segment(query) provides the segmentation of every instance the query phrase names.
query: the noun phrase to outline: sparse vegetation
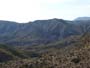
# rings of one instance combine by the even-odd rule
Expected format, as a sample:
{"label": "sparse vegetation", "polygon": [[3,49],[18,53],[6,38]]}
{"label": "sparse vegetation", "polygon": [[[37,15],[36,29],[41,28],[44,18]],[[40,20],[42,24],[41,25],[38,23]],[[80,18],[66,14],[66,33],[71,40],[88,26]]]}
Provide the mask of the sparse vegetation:
{"label": "sparse vegetation", "polygon": [[[33,56],[31,57],[29,53],[27,53],[29,57],[30,58],[25,57],[27,58],[20,58],[23,56],[19,56],[19,59],[11,60],[7,62],[4,62],[0,63],[0,67],[3,68],[88,68],[90,67],[89,62],[90,64],[90,43],[89,45],[90,41],[89,43],[87,40],[88,44],[83,42],[85,40],[80,39],[82,40],[77,40],[80,42],[73,43],[69,46],[61,48],[57,48],[57,46],[59,46],[58,44],[53,47],[53,46],[50,45],[48,48],[48,46],[44,47],[46,46],[41,46],[44,50],[40,49],[40,47],[40,46],[33,46],[31,50]],[[87,37],[87,33],[84,37],[83,35],[83,39],[87,39],[85,41],[90,38],[90,36]],[[28,50],[24,50],[24,51],[23,55],[25,53],[26,55],[26,52],[31,52]],[[12,50],[8,49],[11,51],[9,52],[13,53],[15,52],[11,52]],[[37,50],[32,50],[35,48]],[[15,56],[17,55],[19,54],[15,54]],[[54,47],[56,46],[56,48]],[[18,51],[18,48],[17,49]],[[40,56],[37,56],[38,55]]]}

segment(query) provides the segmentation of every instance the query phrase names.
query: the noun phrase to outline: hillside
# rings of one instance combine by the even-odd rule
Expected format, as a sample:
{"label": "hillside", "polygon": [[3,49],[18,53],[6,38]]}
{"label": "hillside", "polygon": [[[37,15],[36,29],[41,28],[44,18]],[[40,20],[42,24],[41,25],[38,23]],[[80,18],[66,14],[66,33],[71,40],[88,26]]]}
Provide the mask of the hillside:
{"label": "hillside", "polygon": [[[47,48],[45,45],[46,48],[43,49],[43,52],[40,48],[40,46],[37,46],[33,48],[35,49],[36,47],[37,51],[39,48],[40,50],[37,52],[41,53],[40,55],[42,56],[34,58],[33,57],[28,59],[22,59],[15,61],[16,60],[5,63],[0,64],[2,68],[7,68],[5,67],[13,68],[11,67],[16,68],[89,68],[90,66],[89,64],[90,62],[89,58],[90,60],[90,33],[85,33],[84,35],[80,36],[78,40],[76,41],[78,42],[73,43],[66,47],[60,48],[56,46],[60,46],[60,44],[54,46],[54,45],[50,47],[49,45],[49,48],[47,44]],[[41,46],[41,47],[42,49],[42,45]]]}
{"label": "hillside", "polygon": [[8,45],[21,45],[19,46],[24,45],[34,45],[47,44],[57,41],[59,41],[71,36],[73,36],[82,35],[90,26],[90,21],[71,21],[60,19],[58,19],[54,18],[56,19],[42,20],[37,20],[32,22],[24,23],[19,23],[8,21],[0,21],[0,43]]}
{"label": "hillside", "polygon": [[14,47],[7,45],[0,44],[0,63],[3,62],[9,61],[12,60],[17,60],[21,58],[26,58],[27,57],[28,59],[28,55],[24,54],[24,52],[16,49]]}

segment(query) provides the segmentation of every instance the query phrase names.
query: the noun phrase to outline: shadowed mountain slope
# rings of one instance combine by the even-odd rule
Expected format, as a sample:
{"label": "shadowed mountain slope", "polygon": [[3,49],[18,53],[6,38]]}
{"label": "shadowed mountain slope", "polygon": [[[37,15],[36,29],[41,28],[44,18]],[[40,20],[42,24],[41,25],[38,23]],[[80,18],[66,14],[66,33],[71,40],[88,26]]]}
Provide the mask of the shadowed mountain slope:
{"label": "shadowed mountain slope", "polygon": [[19,23],[7,21],[0,21],[0,43],[14,45],[33,45],[46,44],[54,42],[59,40],[59,41],[66,38],[71,36],[82,35],[90,26],[90,21],[86,20],[87,21],[69,21],[61,19],[58,19],[54,18],[56,19],[43,20],[39,20],[27,23]]}

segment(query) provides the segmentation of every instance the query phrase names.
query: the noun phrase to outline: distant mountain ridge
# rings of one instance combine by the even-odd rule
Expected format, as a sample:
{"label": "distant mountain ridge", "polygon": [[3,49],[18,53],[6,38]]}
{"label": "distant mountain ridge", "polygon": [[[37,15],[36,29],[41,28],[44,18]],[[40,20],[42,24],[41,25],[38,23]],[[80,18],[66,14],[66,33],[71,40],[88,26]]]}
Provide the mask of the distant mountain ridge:
{"label": "distant mountain ridge", "polygon": [[68,20],[58,19],[54,18],[56,19],[42,20],[37,20],[32,22],[26,23],[20,23],[8,21],[0,21],[0,43],[4,44],[17,45],[33,45],[46,44],[59,40],[61,40],[71,36],[82,35],[90,26],[90,22],[89,20],[85,21],[70,21]]}
{"label": "distant mountain ridge", "polygon": [[74,20],[78,21],[86,21],[90,20],[90,17],[79,17]]}

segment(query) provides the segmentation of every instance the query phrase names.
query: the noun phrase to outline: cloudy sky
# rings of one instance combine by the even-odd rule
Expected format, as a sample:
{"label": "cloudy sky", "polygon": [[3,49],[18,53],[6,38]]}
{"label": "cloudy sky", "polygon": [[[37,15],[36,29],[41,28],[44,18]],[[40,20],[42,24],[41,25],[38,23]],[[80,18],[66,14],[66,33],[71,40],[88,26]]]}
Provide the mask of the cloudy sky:
{"label": "cloudy sky", "polygon": [[61,18],[65,19],[72,20],[77,17],[88,16],[90,16],[90,0],[0,0],[0,20],[6,20],[20,22],[26,22],[35,20],[40,19],[46,19],[57,18]]}

